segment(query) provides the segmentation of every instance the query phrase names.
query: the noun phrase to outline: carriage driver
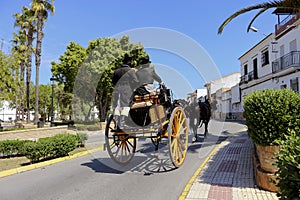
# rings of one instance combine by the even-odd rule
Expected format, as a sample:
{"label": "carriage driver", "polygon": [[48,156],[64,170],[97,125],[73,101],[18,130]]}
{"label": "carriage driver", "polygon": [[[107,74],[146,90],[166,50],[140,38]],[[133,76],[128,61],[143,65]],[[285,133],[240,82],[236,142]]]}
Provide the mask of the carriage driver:
{"label": "carriage driver", "polygon": [[123,61],[123,63],[121,67],[115,69],[114,72],[112,80],[113,86],[114,84],[113,99],[114,117],[116,120],[119,127],[117,128],[125,128],[127,127],[126,123],[127,119],[130,109],[129,105],[131,96],[136,85],[137,85],[138,81],[137,77],[133,68],[131,68],[132,58],[129,54],[125,54]]}
{"label": "carriage driver", "polygon": [[156,90],[156,88],[153,83],[155,82],[153,81],[157,81],[159,84],[164,85],[161,78],[158,76],[154,69],[150,67],[151,61],[149,60],[149,56],[144,56],[146,57],[142,57],[140,61],[140,66],[136,74],[138,78],[140,86],[141,87],[136,90],[140,90],[138,92],[144,95],[148,93],[155,92]]}

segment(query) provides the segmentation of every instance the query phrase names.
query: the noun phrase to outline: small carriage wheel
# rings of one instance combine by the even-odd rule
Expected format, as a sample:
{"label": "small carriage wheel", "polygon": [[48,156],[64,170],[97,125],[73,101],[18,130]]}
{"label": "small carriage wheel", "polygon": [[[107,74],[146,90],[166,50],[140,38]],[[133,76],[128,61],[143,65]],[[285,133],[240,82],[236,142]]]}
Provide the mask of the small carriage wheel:
{"label": "small carriage wheel", "polygon": [[168,131],[169,152],[171,160],[175,167],[180,167],[183,163],[186,156],[188,144],[188,125],[185,113],[181,107],[176,107],[172,112],[169,122]]}
{"label": "small carriage wheel", "polygon": [[107,121],[105,132],[105,141],[107,150],[110,156],[116,163],[121,164],[126,164],[133,158],[136,148],[136,138],[129,135],[124,132],[118,131],[119,132],[116,131],[117,127],[116,121],[113,117],[113,115],[110,115]]}

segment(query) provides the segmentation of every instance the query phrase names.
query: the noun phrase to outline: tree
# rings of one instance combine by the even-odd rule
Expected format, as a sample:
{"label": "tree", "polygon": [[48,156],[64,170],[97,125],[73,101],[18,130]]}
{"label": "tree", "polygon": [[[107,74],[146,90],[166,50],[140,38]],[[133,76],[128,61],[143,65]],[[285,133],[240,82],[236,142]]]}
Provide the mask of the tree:
{"label": "tree", "polygon": [[36,74],[36,81],[35,98],[36,96],[35,105],[35,115],[34,120],[36,124],[38,120],[38,92],[39,86],[38,88],[39,82],[39,72],[41,56],[41,47],[42,43],[43,31],[44,22],[47,18],[49,10],[53,15],[54,13],[54,6],[53,4],[54,0],[48,1],[50,0],[33,0],[31,5],[31,9],[35,12],[35,14],[37,17],[37,35],[36,50],[35,54]]}
{"label": "tree", "polygon": [[33,35],[36,30],[35,23],[36,25],[36,19],[33,11],[30,9],[24,6],[21,13],[18,13],[14,14],[15,19],[15,23],[14,26],[16,27],[20,27],[20,31],[21,31],[26,35],[27,49],[24,53],[25,53],[26,61],[25,63],[26,67],[26,101],[27,119],[27,123],[29,122],[30,118],[30,92],[31,72],[32,58],[33,46],[32,44],[34,39]]}
{"label": "tree", "polygon": [[252,24],[255,20],[256,18],[269,9],[273,8],[289,10],[292,14],[293,13],[299,12],[300,8],[300,0],[275,0],[273,1],[267,2],[255,5],[240,9],[225,20],[218,29],[218,34],[220,34],[222,33],[225,26],[232,20],[238,16],[242,14],[250,11],[257,10],[259,9],[258,13],[253,17],[249,24],[247,28],[247,32],[249,31]]}
{"label": "tree", "polygon": [[[19,119],[24,120],[24,91],[25,81],[24,77],[25,67],[26,55],[28,50],[26,44],[26,40],[27,36],[26,35],[26,31],[25,31],[21,29],[21,30],[18,31],[18,34],[14,33],[14,39],[12,40],[13,44],[12,52],[15,56],[16,60],[16,62],[19,66],[19,70],[18,68],[19,74],[19,79],[20,85],[18,89],[19,93],[20,96],[19,96],[17,104],[17,117],[16,115],[17,120]],[[21,116],[23,117],[18,116],[20,110],[21,112]]]}
{"label": "tree", "polygon": [[[91,109],[95,106],[97,106],[99,113],[100,121],[104,121],[105,119],[110,105],[113,88],[112,82],[112,78],[113,70],[117,67],[121,66],[123,58],[125,53],[129,53],[133,58],[133,65],[136,66],[138,65],[138,61],[141,57],[146,55],[143,46],[140,44],[132,44],[129,40],[129,36],[124,36],[118,40],[119,39],[114,38],[99,38],[93,41],[90,41],[87,51],[88,56],[87,60],[83,64],[79,73],[84,73],[78,77],[75,87],[74,95],[80,98],[84,103],[89,105],[90,107],[87,113],[85,113],[86,120],[90,113]],[[93,80],[93,82],[89,81],[88,90],[85,86],[86,80]]]}
{"label": "tree", "polygon": [[59,90],[60,101],[61,109],[63,115],[67,115],[67,114],[71,115],[72,107],[71,109],[73,94],[73,89],[78,70],[82,63],[85,61],[86,57],[86,49],[74,42],[70,42],[67,46],[66,50],[63,55],[59,57],[59,63],[52,62],[51,64],[52,66],[51,70],[53,74],[57,79],[59,83],[60,87],[63,87],[63,90]]}
{"label": "tree", "polygon": [[16,69],[16,65],[15,60],[12,55],[5,55],[1,50],[0,52],[0,81],[0,101],[5,100],[11,100],[15,95],[14,96],[17,86],[17,82],[15,82],[15,76],[14,72]]}
{"label": "tree", "polygon": [[69,111],[74,110],[76,117],[82,120],[89,120],[91,111],[96,105],[99,111],[100,120],[104,122],[110,103],[111,95],[113,88],[111,78],[114,69],[122,64],[121,62],[125,53],[130,53],[133,57],[133,62],[134,66],[138,66],[138,61],[141,57],[146,55],[142,45],[130,43],[128,36],[125,36],[120,39],[112,38],[100,38],[90,41],[88,46],[86,49],[73,42],[68,45],[65,53],[59,59],[59,63],[52,62],[52,72],[58,79],[60,84],[63,84],[65,93],[60,95],[65,108],[69,104]]}

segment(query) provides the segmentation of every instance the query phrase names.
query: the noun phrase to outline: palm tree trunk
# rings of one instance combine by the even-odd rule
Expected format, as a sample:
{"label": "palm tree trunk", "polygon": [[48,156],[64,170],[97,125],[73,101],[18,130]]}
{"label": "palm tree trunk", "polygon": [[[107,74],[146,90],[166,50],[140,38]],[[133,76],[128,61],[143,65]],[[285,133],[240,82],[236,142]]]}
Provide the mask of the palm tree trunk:
{"label": "palm tree trunk", "polygon": [[28,31],[28,53],[27,62],[26,79],[26,109],[27,107],[26,120],[28,124],[30,121],[30,88],[31,74],[32,56],[32,51],[33,33],[33,29],[31,26]]}
{"label": "palm tree trunk", "polygon": [[21,82],[20,91],[20,103],[21,115],[22,116],[20,117],[22,122],[24,119],[24,88],[25,84],[24,79],[24,70],[25,72],[24,60],[22,60],[20,66],[20,84]]}
{"label": "palm tree trunk", "polygon": [[39,108],[39,103],[38,105],[39,99],[39,95],[38,97],[39,91],[39,72],[41,56],[42,35],[43,18],[43,14],[44,10],[40,10],[38,13],[37,30],[37,37],[36,52],[35,57],[36,55],[36,73],[35,98],[35,116],[34,120],[35,124],[38,122]]}

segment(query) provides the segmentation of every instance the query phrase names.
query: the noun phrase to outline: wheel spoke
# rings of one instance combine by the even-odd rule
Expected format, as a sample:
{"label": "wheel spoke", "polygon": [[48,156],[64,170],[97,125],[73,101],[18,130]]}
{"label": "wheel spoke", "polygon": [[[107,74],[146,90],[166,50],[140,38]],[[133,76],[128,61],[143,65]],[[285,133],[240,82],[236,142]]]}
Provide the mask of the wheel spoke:
{"label": "wheel spoke", "polygon": [[188,125],[186,119],[186,117],[181,107],[176,107],[173,111],[170,118],[169,128],[168,131],[170,134],[168,135],[169,141],[170,156],[173,164],[177,167],[179,167],[183,162],[186,156],[187,147]]}

